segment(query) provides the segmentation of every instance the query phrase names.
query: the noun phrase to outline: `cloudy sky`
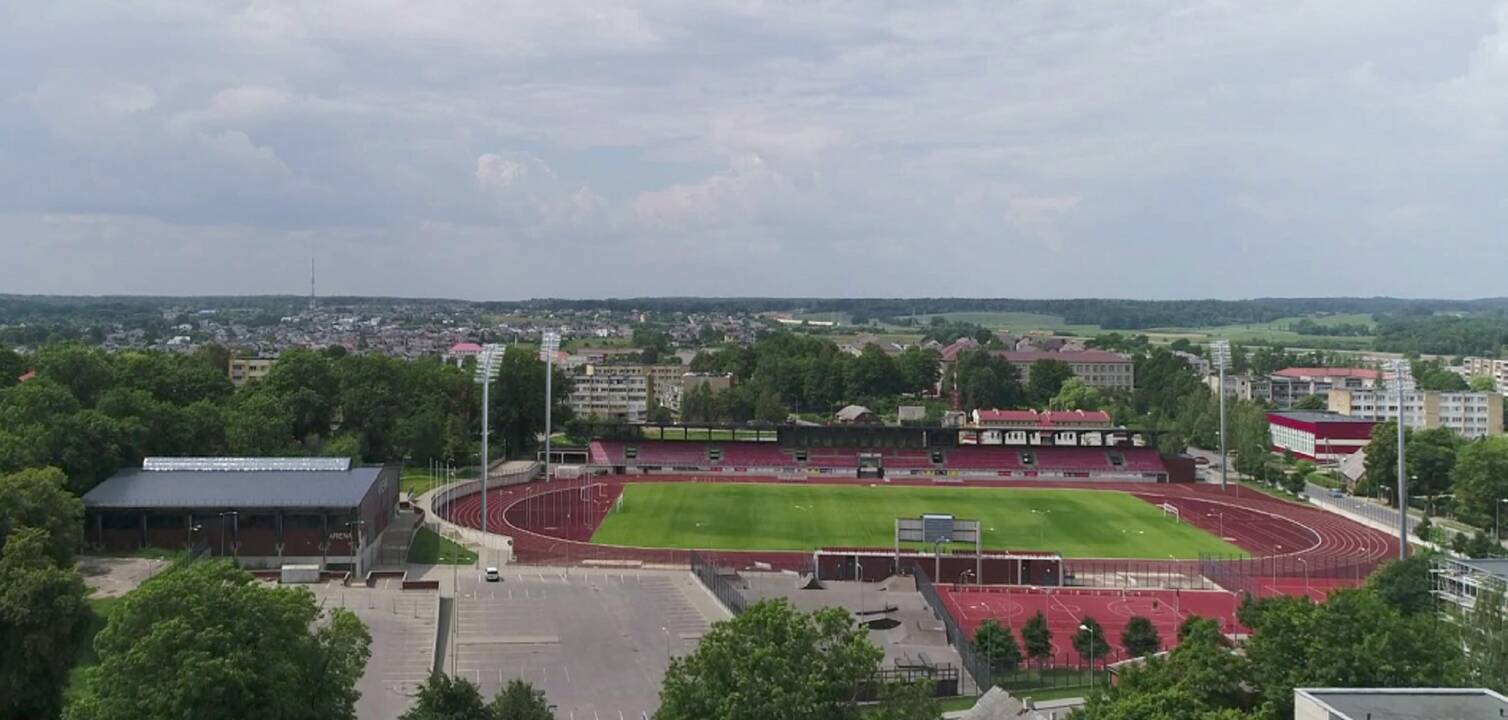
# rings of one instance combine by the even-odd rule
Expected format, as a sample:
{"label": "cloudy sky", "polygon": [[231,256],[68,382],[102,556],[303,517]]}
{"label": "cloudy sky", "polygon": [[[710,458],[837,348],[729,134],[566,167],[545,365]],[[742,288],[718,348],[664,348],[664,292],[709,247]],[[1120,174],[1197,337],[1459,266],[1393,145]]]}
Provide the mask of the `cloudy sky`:
{"label": "cloudy sky", "polygon": [[140,0],[0,3],[0,293],[306,293],[310,258],[316,258],[322,293],[502,299],[547,296],[722,295],[1247,297],[1269,295],[1495,296],[1508,294],[1508,1],[992,0],[985,2],[601,2],[561,0]]}

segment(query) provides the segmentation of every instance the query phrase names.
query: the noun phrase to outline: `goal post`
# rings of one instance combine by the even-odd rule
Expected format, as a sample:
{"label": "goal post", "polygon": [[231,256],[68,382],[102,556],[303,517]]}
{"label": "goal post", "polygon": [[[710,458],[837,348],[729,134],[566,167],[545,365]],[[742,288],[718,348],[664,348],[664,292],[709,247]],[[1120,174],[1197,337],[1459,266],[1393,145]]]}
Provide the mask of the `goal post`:
{"label": "goal post", "polygon": [[1180,522],[1181,518],[1179,509],[1177,506],[1170,503],[1164,502],[1160,506],[1165,516],[1170,517],[1176,522]]}

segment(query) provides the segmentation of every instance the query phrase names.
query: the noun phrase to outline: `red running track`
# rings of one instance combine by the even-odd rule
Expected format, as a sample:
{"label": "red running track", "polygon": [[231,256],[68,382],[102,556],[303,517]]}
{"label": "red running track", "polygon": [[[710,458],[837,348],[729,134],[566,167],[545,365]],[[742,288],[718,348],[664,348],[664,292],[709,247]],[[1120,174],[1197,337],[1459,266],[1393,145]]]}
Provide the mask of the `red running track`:
{"label": "red running track", "polygon": [[[1124,491],[1153,504],[1169,503],[1179,509],[1181,520],[1223,536],[1258,559],[1227,564],[1244,578],[1274,578],[1271,582],[1243,585],[1240,589],[1259,594],[1293,590],[1295,586],[1282,578],[1307,578],[1309,589],[1358,583],[1383,561],[1397,554],[1397,541],[1393,537],[1316,508],[1283,501],[1236,486],[1224,494],[1217,486],[1073,481],[983,480],[964,484],[997,487],[1031,487]],[[489,529],[513,537],[516,558],[525,563],[631,560],[654,563],[685,563],[688,551],[597,545],[588,541],[626,482],[742,482],[791,483],[771,477],[719,475],[687,476],[655,475],[640,477],[583,478],[492,489],[488,494]],[[802,553],[771,551],[725,552],[703,552],[729,564],[747,566],[757,561],[791,569],[801,568],[808,556]],[[443,510],[452,521],[474,528],[481,528],[481,495],[471,495]],[[1195,561],[1138,561],[1137,568],[1160,564],[1173,572],[1210,571]],[[1068,560],[1068,568],[1102,569],[1104,562],[1087,559]],[[869,479],[823,478],[821,484],[874,484]],[[892,485],[934,486],[924,479],[894,479]]]}
{"label": "red running track", "polygon": [[1091,617],[1101,625],[1112,653],[1105,660],[1112,662],[1129,658],[1121,642],[1121,635],[1131,616],[1147,617],[1156,628],[1166,650],[1176,646],[1179,626],[1190,616],[1214,618],[1226,634],[1245,632],[1236,619],[1237,599],[1233,593],[1222,591],[1131,590],[1121,591],[1099,589],[998,587],[956,589],[952,586],[939,584],[937,588],[948,610],[970,637],[983,620],[991,618],[1010,628],[1020,644],[1022,625],[1039,611],[1044,615],[1052,635],[1053,654],[1052,661],[1055,665],[1079,665],[1085,662],[1072,645],[1072,640],[1084,618]]}

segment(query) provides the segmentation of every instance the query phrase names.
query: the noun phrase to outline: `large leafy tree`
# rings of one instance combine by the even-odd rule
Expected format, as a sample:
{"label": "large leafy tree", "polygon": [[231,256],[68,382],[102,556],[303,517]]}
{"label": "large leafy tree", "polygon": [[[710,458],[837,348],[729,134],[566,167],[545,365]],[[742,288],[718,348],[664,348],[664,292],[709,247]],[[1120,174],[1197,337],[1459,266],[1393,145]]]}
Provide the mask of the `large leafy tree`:
{"label": "large leafy tree", "polygon": [[1426,553],[1414,553],[1404,560],[1397,560],[1386,563],[1367,580],[1367,584],[1384,603],[1404,615],[1412,615],[1434,611],[1435,606],[1433,591],[1434,580],[1432,570],[1433,557]]}
{"label": "large leafy tree", "polygon": [[434,673],[419,687],[413,705],[400,716],[398,720],[495,720],[477,685],[467,678],[455,678],[442,673]]}
{"label": "large leafy tree", "polygon": [[342,608],[323,612],[312,594],[301,588],[271,587],[255,581],[250,574],[222,561],[179,564],[157,575],[126,597],[94,641],[100,664],[86,671],[81,691],[69,706],[68,717],[80,720],[108,720],[134,718],[243,718],[249,710],[267,720],[355,718],[356,686],[370,653],[370,637],[358,617]]}
{"label": "large leafy tree", "polygon": [[1045,359],[1033,362],[1028,373],[1025,390],[1028,402],[1037,406],[1046,406],[1060,391],[1066,382],[1075,376],[1070,365],[1060,360]]}
{"label": "large leafy tree", "polygon": [[0,720],[58,716],[68,671],[89,623],[90,611],[84,599],[86,592],[82,579],[72,565],[74,548],[80,543],[82,502],[64,489],[65,477],[55,469],[27,471],[0,477],[0,700]]}
{"label": "large leafy tree", "polygon": [[1410,482],[1409,492],[1411,496],[1432,496],[1449,492],[1451,483],[1450,476],[1463,440],[1459,435],[1449,428],[1440,427],[1413,431],[1406,441],[1406,461]]}
{"label": "large leafy tree", "polygon": [[1073,646],[1080,656],[1091,663],[1103,661],[1110,651],[1110,646],[1103,628],[1093,617],[1085,616],[1071,640]]}
{"label": "large leafy tree", "polygon": [[[490,428],[495,437],[492,447],[501,453],[504,445],[510,456],[519,456],[533,449],[538,442],[537,436],[544,431],[544,399],[546,364],[539,359],[537,349],[521,346],[509,346],[501,361],[499,374],[491,389],[492,424]],[[556,368],[551,387],[553,405],[551,421],[558,427],[571,418],[571,411],[563,404],[571,391],[570,379]]]}
{"label": "large leafy tree", "polygon": [[1157,629],[1148,618],[1141,616],[1134,616],[1128,620],[1121,637],[1122,644],[1129,656],[1140,657],[1155,653],[1161,649],[1162,641]]}
{"label": "large leafy tree", "polygon": [[1090,698],[1081,716],[1094,720],[1220,720],[1249,717],[1245,712],[1253,703],[1242,681],[1247,673],[1243,659],[1231,650],[1213,623],[1188,625],[1189,631],[1178,647],[1166,656],[1149,658],[1142,664],[1128,667],[1121,673],[1117,685]]}
{"label": "large leafy tree", "polygon": [[959,353],[953,369],[952,386],[959,392],[964,410],[984,408],[1005,408],[1020,407],[1025,401],[1025,392],[1022,386],[1018,369],[994,352],[983,348]]}
{"label": "large leafy tree", "polygon": [[1451,478],[1455,493],[1458,514],[1464,520],[1480,526],[1491,525],[1495,518],[1495,505],[1502,499],[1508,499],[1508,436],[1498,436],[1484,439],[1467,445],[1462,449],[1452,470]]}
{"label": "large leafy tree", "polygon": [[516,678],[511,680],[502,688],[488,707],[494,720],[554,720],[553,707],[548,702],[543,691],[537,689],[526,681]]}
{"label": "large leafy tree", "polygon": [[673,659],[662,688],[656,720],[701,720],[705,718],[748,720],[779,717],[788,720],[840,720],[859,717],[857,694],[863,682],[870,678],[884,656],[845,610],[830,607],[807,614],[797,611],[783,599],[758,602],[733,619],[714,625],[691,654]]}
{"label": "large leafy tree", "polygon": [[1021,633],[1027,656],[1040,665],[1051,658],[1053,649],[1051,641],[1052,635],[1045,616],[1042,612],[1038,611],[1022,625]]}
{"label": "large leafy tree", "polygon": [[1021,651],[1009,627],[1002,625],[992,618],[983,621],[975,630],[973,641],[974,647],[989,663],[993,672],[1012,672],[1019,666],[1021,659]]}
{"label": "large leafy tree", "polygon": [[1083,410],[1088,411],[1102,409],[1106,403],[1105,399],[1100,391],[1087,383],[1081,378],[1073,377],[1065,381],[1057,393],[1048,403],[1049,410]]}

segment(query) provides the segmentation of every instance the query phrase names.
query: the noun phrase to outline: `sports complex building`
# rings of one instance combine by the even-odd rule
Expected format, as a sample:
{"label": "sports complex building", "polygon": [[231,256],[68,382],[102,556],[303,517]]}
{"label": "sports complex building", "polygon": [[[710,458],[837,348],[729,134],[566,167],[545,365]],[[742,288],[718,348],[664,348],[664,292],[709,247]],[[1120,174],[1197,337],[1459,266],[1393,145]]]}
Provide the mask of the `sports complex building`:
{"label": "sports complex building", "polygon": [[247,567],[277,567],[287,564],[317,564],[326,569],[363,572],[372,565],[379,538],[397,512],[400,466],[357,466],[348,458],[145,458],[142,468],[122,470],[88,492],[83,498],[86,511],[85,542],[96,551],[127,552],[145,548],[186,550],[233,557]]}
{"label": "sports complex building", "polygon": [[[510,537],[515,563],[623,567],[660,564],[687,567],[734,613],[748,602],[739,590],[741,573],[786,573],[804,590],[832,581],[914,583],[978,686],[987,687],[968,641],[978,624],[991,618],[1015,629],[1040,611],[1057,639],[1052,662],[1065,666],[1084,662],[1066,641],[1086,617],[1096,618],[1112,641],[1132,616],[1148,617],[1168,644],[1176,644],[1177,627],[1192,614],[1216,618],[1227,633],[1243,633],[1235,614],[1242,595],[1294,594],[1323,599],[1335,588],[1360,585],[1380,563],[1398,554],[1397,539],[1320,508],[1243,489],[1200,482],[1191,458],[1157,452],[1156,431],[1079,427],[920,428],[877,426],[793,426],[742,427],[644,424],[551,455],[569,463],[542,481],[491,487],[486,494],[488,532]],[[434,496],[433,514],[464,529],[480,529],[483,515],[480,488],[462,482]]]}

